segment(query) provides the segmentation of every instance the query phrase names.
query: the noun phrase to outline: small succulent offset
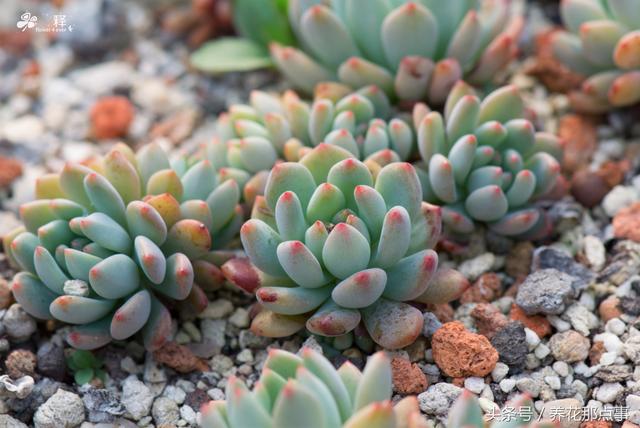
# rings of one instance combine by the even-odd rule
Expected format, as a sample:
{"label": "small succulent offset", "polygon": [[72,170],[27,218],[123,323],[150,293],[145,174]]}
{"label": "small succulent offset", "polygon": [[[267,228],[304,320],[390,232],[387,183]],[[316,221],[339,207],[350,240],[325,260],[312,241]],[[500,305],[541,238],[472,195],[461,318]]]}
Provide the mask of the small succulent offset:
{"label": "small succulent offset", "polygon": [[550,133],[535,132],[533,124],[524,118],[523,101],[514,86],[507,86],[494,91],[481,101],[470,86],[460,80],[449,94],[443,113],[429,111],[426,106],[419,104],[414,108],[414,120],[422,163],[418,169],[425,201],[442,206],[443,223],[454,233],[467,234],[474,230],[474,222],[486,223],[491,230],[503,235],[514,236],[523,234],[543,222],[543,214],[530,204],[533,199],[544,194],[554,187],[560,172],[561,146],[558,138]]}
{"label": "small succulent offset", "polygon": [[468,284],[448,269],[435,276],[438,258],[432,249],[438,240],[441,225],[440,208],[422,202],[422,190],[414,167],[410,163],[398,162],[381,167],[375,179],[365,164],[354,158],[350,152],[336,145],[320,144],[297,163],[280,163],[272,169],[267,181],[265,195],[255,202],[252,218],[241,227],[241,240],[250,261],[238,258],[228,261],[222,268],[227,279],[249,292],[255,292],[262,309],[253,320],[251,329],[257,334],[272,337],[288,336],[305,327],[311,332],[322,336],[339,337],[351,332],[362,323],[375,342],[388,349],[401,348],[412,343],[422,330],[423,320],[421,311],[404,302],[412,300],[439,303],[455,300]]}
{"label": "small succulent offset", "polygon": [[536,414],[534,404],[530,397],[525,394],[517,396],[505,404],[504,409],[508,409],[503,416],[500,411],[493,412],[490,416],[488,421],[485,421],[481,407],[478,400],[474,394],[465,389],[454,403],[449,412],[446,428],[553,428],[561,425],[548,420],[540,420]]}
{"label": "small succulent offset", "polygon": [[251,392],[241,381],[234,377],[227,382],[226,401],[211,401],[203,406],[201,424],[203,428],[359,428],[385,427],[390,428],[424,428],[428,426],[419,409],[417,399],[413,396],[406,397],[394,405],[390,402],[392,395],[392,376],[389,358],[382,351],[371,356],[362,372],[349,362],[344,363],[338,370],[322,355],[308,348],[303,348],[300,356],[282,350],[270,350],[259,380]]}
{"label": "small succulent offset", "polygon": [[553,47],[556,58],[573,71],[587,77],[580,90],[569,95],[573,105],[577,110],[596,113],[604,112],[611,109],[640,103],[640,8],[637,0],[564,0],[561,4],[561,16],[567,31],[557,33],[553,39]]}
{"label": "small succulent offset", "polygon": [[327,89],[310,104],[302,100],[293,91],[288,91],[281,97],[258,91],[252,91],[249,105],[235,105],[219,117],[216,124],[216,138],[201,149],[200,156],[210,161],[219,172],[221,180],[231,177],[242,186],[244,200],[251,206],[257,195],[262,195],[269,170],[281,159],[297,161],[314,147],[323,142],[344,148],[369,165],[373,163],[383,166],[389,163],[407,160],[415,146],[413,133],[410,126],[406,121],[396,118],[386,121],[391,114],[391,108],[387,96],[374,86],[366,87],[354,93],[345,92],[331,85],[327,85]]}
{"label": "small succulent offset", "polygon": [[238,184],[230,180],[217,185],[215,170],[207,160],[188,166],[182,158],[170,163],[166,153],[158,145],[146,145],[136,155],[126,145],[118,145],[103,158],[90,164],[92,168],[68,162],[60,174],[51,174],[38,179],[36,186],[37,200],[25,204],[19,209],[24,226],[5,237],[4,247],[11,261],[23,270],[14,277],[12,288],[14,297],[28,313],[39,319],[55,319],[74,325],[66,339],[73,347],[92,350],[111,341],[126,339],[141,331],[147,349],[159,348],[171,334],[171,317],[163,302],[179,301],[193,310],[201,310],[208,303],[203,289],[213,289],[221,285],[224,279],[217,265],[225,261],[224,255],[211,250],[237,234],[243,221]]}
{"label": "small succulent offset", "polygon": [[355,89],[374,84],[391,96],[404,101],[427,100],[432,106],[445,102],[446,95],[456,81],[463,78],[474,85],[486,85],[513,59],[518,35],[522,27],[522,18],[513,14],[508,0],[449,0],[419,0],[415,1],[397,0],[289,0],[289,19],[300,45],[300,49],[272,43],[271,52],[277,67],[296,87],[311,93],[319,82],[336,81]]}
{"label": "small succulent offset", "polygon": [[103,361],[94,355],[91,351],[83,350],[74,350],[66,359],[67,365],[74,375],[75,384],[81,385],[89,383],[95,378],[99,379],[104,384],[106,381],[106,372],[102,369],[103,365]]}

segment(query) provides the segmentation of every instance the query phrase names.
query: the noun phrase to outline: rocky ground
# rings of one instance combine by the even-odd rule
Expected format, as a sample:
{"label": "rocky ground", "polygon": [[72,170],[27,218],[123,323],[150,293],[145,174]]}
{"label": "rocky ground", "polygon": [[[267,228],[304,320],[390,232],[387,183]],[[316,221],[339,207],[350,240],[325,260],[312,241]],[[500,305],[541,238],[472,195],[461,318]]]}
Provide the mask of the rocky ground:
{"label": "rocky ground", "polygon": [[[464,387],[480,395],[482,408],[488,412],[520,391],[532,395],[537,410],[551,416],[566,408],[615,409],[621,423],[587,422],[583,427],[633,426],[640,425],[640,180],[639,170],[640,126],[638,112],[620,112],[603,119],[569,115],[566,96],[549,93],[539,81],[524,72],[537,65],[528,60],[512,66],[510,81],[522,89],[537,125],[566,139],[568,189],[558,189],[557,201],[547,204],[556,234],[545,242],[514,242],[479,230],[465,246],[445,240],[440,251],[441,263],[458,268],[473,284],[458,303],[425,308],[423,336],[412,346],[393,353],[394,384],[397,395],[418,394],[421,409],[437,427],[444,420],[452,403]],[[135,146],[154,140],[169,148],[192,148],[212,135],[213,116],[232,103],[243,101],[251,89],[280,89],[286,86],[270,71],[212,78],[193,72],[187,65],[186,35],[158,25],[158,12],[139,3],[96,0],[65,2],[71,14],[95,21],[96,34],[62,34],[56,42],[43,33],[0,38],[0,185],[1,189],[0,237],[17,224],[16,207],[32,198],[33,180],[44,172],[57,171],[66,160],[82,161],[105,151],[119,139]],[[249,331],[251,298],[229,287],[211,296],[208,308],[196,317],[181,313],[175,326],[174,343],[151,355],[135,342],[112,344],[97,352],[93,369],[107,373],[80,386],[73,380],[77,373],[66,361],[74,353],[63,340],[65,328],[51,323],[37,323],[11,300],[8,283],[13,274],[4,255],[0,258],[0,427],[195,426],[200,405],[211,399],[223,399],[226,382],[231,374],[244,378],[251,387],[271,346],[296,352],[304,345],[320,349],[337,365],[347,358],[362,367],[367,355],[355,347],[339,353],[326,347],[315,338],[299,336],[276,341],[255,336]],[[121,121],[105,123],[101,119],[101,112],[115,108]],[[532,7],[533,26],[546,25],[540,8]],[[564,425],[579,427],[582,422],[575,420]]]}

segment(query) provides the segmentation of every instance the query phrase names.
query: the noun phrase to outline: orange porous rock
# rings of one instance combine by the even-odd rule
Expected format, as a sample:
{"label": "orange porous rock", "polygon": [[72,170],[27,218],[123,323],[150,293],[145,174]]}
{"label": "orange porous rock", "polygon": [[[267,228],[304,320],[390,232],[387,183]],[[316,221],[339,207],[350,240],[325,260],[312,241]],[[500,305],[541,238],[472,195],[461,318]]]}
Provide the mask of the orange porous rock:
{"label": "orange porous rock", "polygon": [[97,139],[108,139],[122,137],[126,135],[133,120],[134,114],[134,109],[132,104],[126,97],[120,96],[108,96],[100,99],[95,103],[91,109],[90,116],[93,136]]}
{"label": "orange porous rock", "polygon": [[434,360],[437,365],[448,377],[464,377],[473,376],[484,377],[492,371],[498,360],[498,353],[486,337],[469,332],[460,321],[453,321],[445,324],[434,333],[432,340],[432,351]]}

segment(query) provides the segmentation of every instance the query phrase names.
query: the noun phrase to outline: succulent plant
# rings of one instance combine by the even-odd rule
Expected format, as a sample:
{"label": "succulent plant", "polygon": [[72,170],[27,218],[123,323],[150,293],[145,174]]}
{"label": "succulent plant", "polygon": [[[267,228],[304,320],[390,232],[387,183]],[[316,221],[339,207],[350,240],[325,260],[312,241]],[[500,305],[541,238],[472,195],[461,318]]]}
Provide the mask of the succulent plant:
{"label": "succulent plant", "polygon": [[561,14],[566,30],[556,34],[552,42],[556,58],[573,71],[587,77],[582,86],[581,90],[573,92],[570,96],[573,106],[579,110],[596,113],[619,107],[640,103],[640,9],[637,0],[564,0],[561,4]]}
{"label": "succulent plant", "polygon": [[418,104],[414,109],[414,120],[420,154],[423,160],[418,169],[425,201],[442,206],[443,223],[454,233],[469,234],[474,228],[474,222],[486,223],[490,229],[500,234],[512,236],[524,234],[542,221],[543,216],[539,210],[531,205],[531,201],[549,191],[556,183],[560,171],[559,160],[562,155],[559,139],[554,134],[535,132],[533,124],[524,118],[523,101],[514,86],[507,86],[494,91],[481,101],[470,86],[460,80],[449,94],[443,113],[431,112],[424,104]]}
{"label": "succulent plant", "polygon": [[336,81],[355,89],[374,84],[390,95],[404,101],[428,100],[431,105],[441,104],[454,83],[462,78],[473,84],[484,85],[492,81],[497,73],[509,63],[515,53],[517,38],[522,26],[522,19],[514,13],[508,0],[455,0],[451,1],[431,0],[408,1],[404,0],[289,0],[289,19],[301,49],[271,43],[271,53],[278,68],[297,87],[311,93],[319,82]]}
{"label": "succulent plant", "polygon": [[208,303],[203,289],[219,287],[224,280],[217,265],[226,260],[225,255],[212,250],[236,235],[243,220],[238,184],[230,180],[217,185],[215,169],[206,159],[193,165],[186,165],[182,158],[171,164],[166,153],[157,145],[146,145],[136,155],[122,143],[88,167],[68,162],[60,174],[44,175],[36,184],[36,200],[20,206],[20,214],[25,226],[5,237],[4,247],[11,261],[24,270],[15,276],[12,286],[13,295],[27,312],[39,319],[55,319],[74,325],[66,339],[72,346],[82,349],[95,349],[114,339],[123,341],[141,330],[146,348],[155,349],[162,345],[171,332],[171,318],[164,302],[180,301],[194,310],[200,310]]}
{"label": "succulent plant", "polygon": [[250,97],[250,105],[235,105],[219,117],[216,124],[216,138],[201,149],[199,156],[208,160],[219,170],[220,180],[231,177],[241,184],[245,201],[251,206],[257,195],[262,195],[269,170],[280,160],[297,161],[314,147],[323,142],[340,146],[371,166],[374,162],[381,167],[391,162],[407,160],[415,146],[413,133],[407,121],[397,118],[385,121],[392,114],[388,97],[374,86],[366,87],[354,93],[345,92],[329,84],[325,91],[310,105],[290,90],[281,97],[254,90]]}
{"label": "succulent plant", "polygon": [[505,404],[504,409],[504,414],[496,408],[494,411],[489,412],[485,418],[478,400],[474,394],[465,389],[454,403],[449,412],[446,428],[548,428],[552,428],[560,426],[560,424],[545,420],[540,420],[535,411],[534,403],[527,394],[517,396]]}
{"label": "succulent plant", "polygon": [[244,383],[235,377],[229,379],[226,390],[227,401],[211,401],[203,406],[201,424],[203,428],[294,428],[302,427],[313,428],[371,428],[376,427],[399,428],[427,428],[426,420],[421,416],[416,396],[408,396],[394,405],[390,401],[392,394],[392,376],[389,358],[381,351],[370,357],[362,373],[350,362],[344,363],[337,371],[323,355],[304,347],[300,356],[281,350],[270,350],[259,380],[251,392]]}
{"label": "succulent plant", "polygon": [[441,225],[440,208],[421,201],[422,190],[414,167],[410,163],[397,162],[381,167],[375,180],[368,168],[345,149],[334,145],[320,144],[296,163],[286,162],[274,166],[267,179],[265,195],[256,201],[251,218],[241,228],[241,240],[249,259],[229,260],[222,268],[227,279],[249,292],[255,292],[262,310],[253,320],[251,329],[257,334],[273,337],[288,336],[305,327],[314,334],[339,337],[351,332],[362,322],[373,341],[387,348],[400,348],[411,344],[421,332],[423,321],[422,313],[405,301],[446,302],[458,297],[467,284],[448,269],[436,275],[438,255],[432,248],[438,240]]}

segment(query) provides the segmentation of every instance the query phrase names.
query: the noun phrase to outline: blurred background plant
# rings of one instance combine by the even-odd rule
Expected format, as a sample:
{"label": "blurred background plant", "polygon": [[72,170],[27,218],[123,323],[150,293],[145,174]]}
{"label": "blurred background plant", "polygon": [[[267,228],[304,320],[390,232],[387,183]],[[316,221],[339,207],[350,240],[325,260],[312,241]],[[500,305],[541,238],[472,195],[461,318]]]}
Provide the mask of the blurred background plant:
{"label": "blurred background plant", "polygon": [[205,43],[191,55],[191,62],[193,66],[200,70],[211,73],[217,73],[235,71],[244,71],[267,67],[273,65],[267,46],[272,42],[276,42],[286,45],[295,45],[295,39],[287,18],[288,0],[260,0],[258,8],[256,0],[231,0],[232,19],[235,29],[239,36],[235,37],[227,37]]}

